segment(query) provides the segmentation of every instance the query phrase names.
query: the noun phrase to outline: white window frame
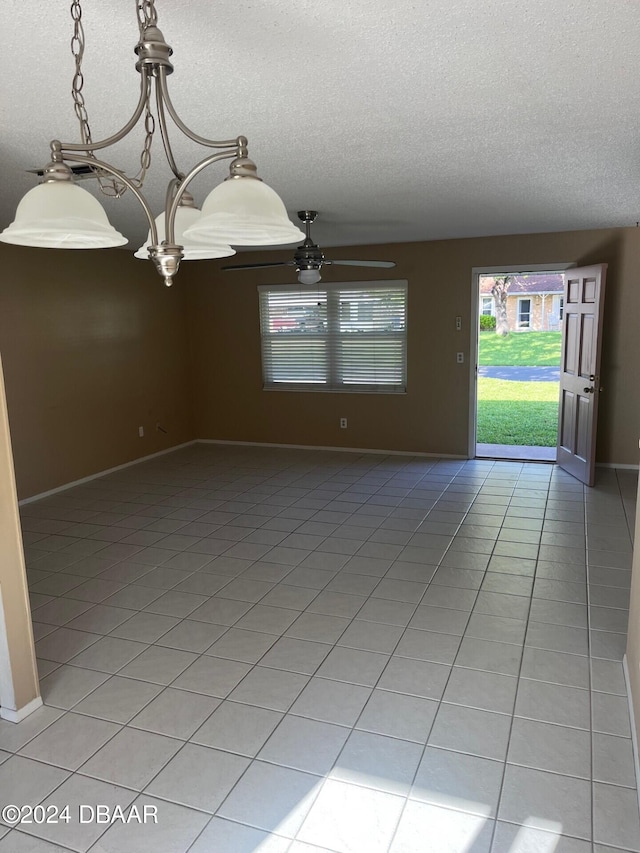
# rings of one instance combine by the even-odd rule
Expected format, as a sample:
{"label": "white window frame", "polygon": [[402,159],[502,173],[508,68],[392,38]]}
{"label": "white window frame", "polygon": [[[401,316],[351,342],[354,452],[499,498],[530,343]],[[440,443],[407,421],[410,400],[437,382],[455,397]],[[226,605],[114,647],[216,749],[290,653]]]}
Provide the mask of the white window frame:
{"label": "white window frame", "polygon": [[550,329],[557,330],[561,330],[564,311],[564,294],[554,293],[552,299],[552,305],[551,312],[549,316],[550,325]]}
{"label": "white window frame", "polygon": [[[480,296],[480,316],[496,316],[495,303],[495,298],[492,296]],[[485,301],[489,300],[489,311],[485,311]]]}
{"label": "white window frame", "polygon": [[[362,393],[405,394],[407,386],[407,344],[408,284],[407,280],[379,280],[364,282],[338,282],[306,288],[300,285],[258,285],[260,305],[260,322],[263,380],[263,391],[296,391],[330,393]],[[391,288],[404,295],[404,327],[397,330],[352,333],[340,331],[340,295],[345,292],[365,291],[375,295],[376,291],[387,291]],[[374,384],[344,381],[340,356],[340,344],[346,341],[367,341],[374,346],[377,339],[400,343],[400,359],[393,365],[400,369],[401,379],[400,383]],[[300,334],[290,332],[285,336],[280,332],[271,332],[266,328],[269,295],[293,293],[305,296],[317,294],[320,300],[326,293],[326,329]],[[270,373],[270,361],[273,357],[273,352],[270,348],[273,341],[281,342],[289,339],[303,341],[322,340],[326,345],[326,354],[324,362],[325,381],[275,381]]]}
{"label": "white window frame", "polygon": [[[519,296],[517,301],[516,312],[517,310],[516,319],[516,329],[524,332],[532,329],[533,300],[531,296]],[[523,321],[521,319],[521,304],[526,301],[529,302],[528,318],[527,325],[522,325]]]}

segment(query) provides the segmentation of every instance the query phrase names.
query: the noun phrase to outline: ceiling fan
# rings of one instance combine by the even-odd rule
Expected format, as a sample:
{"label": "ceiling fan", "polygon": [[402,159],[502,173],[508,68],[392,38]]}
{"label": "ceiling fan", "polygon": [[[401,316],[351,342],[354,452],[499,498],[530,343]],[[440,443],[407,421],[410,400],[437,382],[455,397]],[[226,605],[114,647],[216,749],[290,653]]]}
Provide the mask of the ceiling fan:
{"label": "ceiling fan", "polygon": [[314,284],[321,280],[320,272],[323,265],[335,265],[386,268],[392,268],[396,266],[395,262],[368,260],[327,260],[319,246],[313,242],[310,232],[311,225],[318,215],[318,211],[305,210],[297,212],[298,218],[304,223],[306,236],[303,244],[297,247],[293,260],[289,261],[223,266],[222,270],[254,269],[283,266],[294,266],[298,272],[298,280],[303,284]]}

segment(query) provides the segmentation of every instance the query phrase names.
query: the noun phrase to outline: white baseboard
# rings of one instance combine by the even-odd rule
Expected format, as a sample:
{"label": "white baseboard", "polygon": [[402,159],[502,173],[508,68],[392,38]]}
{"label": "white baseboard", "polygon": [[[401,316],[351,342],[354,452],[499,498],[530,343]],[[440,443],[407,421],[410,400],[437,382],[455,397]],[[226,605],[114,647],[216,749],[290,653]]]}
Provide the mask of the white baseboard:
{"label": "white baseboard", "polygon": [[639,464],[609,463],[596,463],[596,467],[605,468],[617,469],[632,470],[639,471]]}
{"label": "white baseboard", "polygon": [[196,443],[196,440],[191,440],[142,457],[137,458],[129,462],[104,470],[74,481],[69,482],[53,489],[34,495],[19,501],[19,506],[23,506],[96,479],[121,470],[192,445]]}
{"label": "white baseboard", "polygon": [[43,705],[42,697],[38,696],[21,708],[17,710],[1,707],[0,708],[0,718],[15,723],[19,723],[36,710]]}
{"label": "white baseboard", "polygon": [[627,656],[625,653],[622,663],[627,692],[631,729],[633,751],[634,765],[636,780],[636,792],[638,797],[640,809],[640,761],[635,717],[628,664]]}
{"label": "white baseboard", "polygon": [[195,443],[206,444],[212,444],[285,449],[315,450],[324,451],[354,453],[395,455],[462,460],[468,460],[467,455],[462,455],[439,453],[429,453],[417,451],[403,450],[376,449],[356,447],[318,446],[295,444],[287,444],[263,442],[238,441],[219,439],[197,439]]}

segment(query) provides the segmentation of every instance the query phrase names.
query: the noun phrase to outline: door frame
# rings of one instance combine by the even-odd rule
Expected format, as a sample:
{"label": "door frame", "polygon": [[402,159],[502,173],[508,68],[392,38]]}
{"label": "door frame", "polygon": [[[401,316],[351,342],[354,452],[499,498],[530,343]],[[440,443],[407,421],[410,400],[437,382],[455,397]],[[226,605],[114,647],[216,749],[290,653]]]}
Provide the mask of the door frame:
{"label": "door frame", "polygon": [[562,262],[553,264],[494,265],[483,267],[473,267],[471,273],[471,318],[469,334],[469,402],[468,425],[468,458],[476,458],[477,400],[477,369],[479,334],[478,324],[479,308],[479,276],[487,274],[497,274],[506,273],[517,274],[540,273],[562,273],[577,266],[577,262]]}

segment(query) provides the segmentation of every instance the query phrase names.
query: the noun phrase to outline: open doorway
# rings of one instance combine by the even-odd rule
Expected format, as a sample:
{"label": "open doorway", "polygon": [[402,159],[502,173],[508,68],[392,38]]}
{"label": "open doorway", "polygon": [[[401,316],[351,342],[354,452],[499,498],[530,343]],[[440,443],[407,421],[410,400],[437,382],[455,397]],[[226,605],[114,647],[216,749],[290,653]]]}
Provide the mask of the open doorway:
{"label": "open doorway", "polygon": [[474,275],[477,297],[477,350],[475,382],[474,440],[475,456],[555,462],[558,433],[558,409],[564,299],[563,272],[556,270],[528,271],[494,270]]}

